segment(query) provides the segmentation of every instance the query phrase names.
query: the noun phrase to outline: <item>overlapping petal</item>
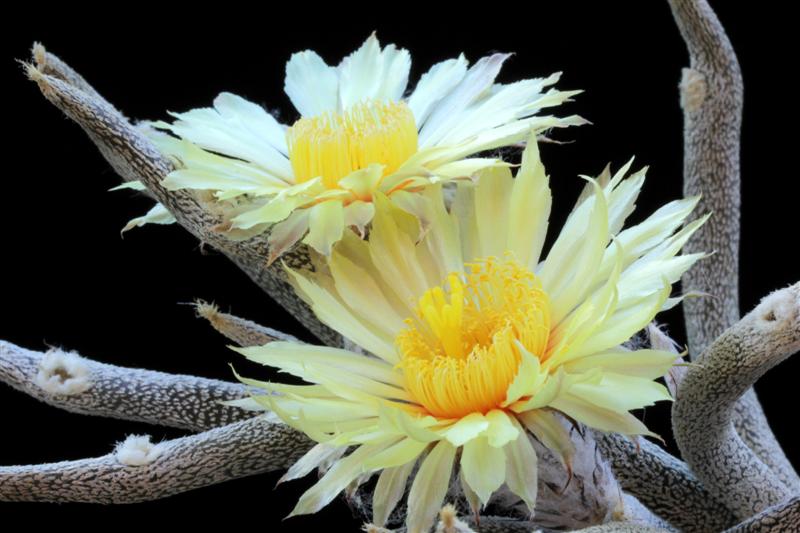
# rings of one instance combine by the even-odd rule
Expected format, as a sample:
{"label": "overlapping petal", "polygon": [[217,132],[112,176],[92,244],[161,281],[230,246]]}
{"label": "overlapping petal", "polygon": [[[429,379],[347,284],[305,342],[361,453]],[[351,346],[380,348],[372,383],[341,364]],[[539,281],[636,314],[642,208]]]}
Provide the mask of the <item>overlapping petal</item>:
{"label": "overlapping petal", "polygon": [[[695,205],[696,198],[670,202],[637,225],[624,228],[644,182],[644,170],[629,175],[630,162],[617,173],[587,179],[589,185],[548,251],[543,254],[551,201],[548,179],[532,134],[515,177],[507,166],[482,170],[477,179],[459,183],[451,204],[445,201],[442,184],[433,184],[420,194],[412,210],[400,207],[383,193],[374,194],[375,212],[366,241],[348,229],[334,246],[325,268],[312,275],[289,271],[290,279],[321,320],[368,353],[279,342],[238,350],[249,358],[300,377],[312,385],[291,387],[261,384],[269,393],[255,398],[292,425],[328,447],[317,450],[295,470],[305,472],[320,456],[346,445],[356,448],[303,497],[293,514],[316,511],[358,475],[381,470],[376,489],[375,523],[382,526],[401,497],[415,465],[420,465],[409,492],[408,531],[427,531],[442,502],[453,469],[457,467],[462,484],[477,504],[485,504],[503,482],[533,510],[536,498],[536,454],[529,439],[531,435],[553,451],[569,470],[574,450],[563,416],[601,431],[638,435],[653,435],[630,411],[670,398],[665,387],[653,380],[664,375],[675,362],[675,354],[651,349],[628,350],[623,344],[666,306],[673,284],[701,255],[679,255],[681,247],[705,219],[680,227]],[[476,401],[476,396],[445,385],[476,377],[468,389],[503,385],[501,396],[477,396],[481,408],[466,412],[451,407],[461,401]],[[433,87],[459,83],[459,63],[452,63],[425,79]],[[448,394],[431,405],[429,394]]]}
{"label": "overlapping petal", "polygon": [[[471,179],[485,169],[508,166],[496,157],[470,157],[477,153],[523,142],[530,132],[585,123],[580,117],[541,116],[540,111],[564,102],[579,91],[562,91],[552,88],[560,74],[503,84],[495,80],[510,54],[490,54],[470,66],[464,55],[437,63],[421,76],[415,88],[407,93],[411,60],[409,52],[392,44],[382,47],[374,33],[356,50],[335,66],[327,64],[317,53],[307,50],[293,54],[286,65],[285,92],[299,114],[312,135],[294,154],[288,128],[260,106],[232,93],[221,93],[210,107],[172,114],[173,122],[158,121],[147,131],[158,148],[174,160],[177,168],[163,181],[168,188],[212,191],[216,209],[230,224],[231,237],[245,237],[268,230],[276,232],[269,260],[273,260],[300,241],[327,256],[346,228],[354,228],[363,235],[374,213],[374,198],[381,194],[416,216],[422,191],[433,183]],[[402,115],[412,122],[411,128],[390,122]],[[325,171],[327,160],[339,170]],[[358,123],[351,133],[343,133],[351,123]],[[340,142],[341,150],[330,148]]]}

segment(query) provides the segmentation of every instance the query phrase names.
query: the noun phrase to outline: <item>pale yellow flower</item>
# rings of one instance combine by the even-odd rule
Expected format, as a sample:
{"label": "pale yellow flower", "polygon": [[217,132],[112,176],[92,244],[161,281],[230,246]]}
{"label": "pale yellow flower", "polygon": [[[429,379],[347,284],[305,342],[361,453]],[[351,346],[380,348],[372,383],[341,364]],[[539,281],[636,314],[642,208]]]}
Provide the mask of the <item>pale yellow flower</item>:
{"label": "pale yellow flower", "polygon": [[289,275],[320,320],[363,349],[365,353],[285,341],[237,350],[248,358],[301,378],[311,385],[289,385],[241,379],[268,391],[251,399],[319,443],[288,472],[284,479],[299,478],[326,461],[334,464],[301,498],[292,514],[315,513],[347,487],[379,472],[374,495],[374,523],[382,526],[401,497],[415,465],[420,464],[408,494],[408,532],[427,532],[441,504],[456,465],[466,492],[485,504],[503,482],[533,510],[536,498],[537,457],[529,436],[534,435],[569,464],[572,446],[557,412],[598,430],[633,435],[652,434],[629,411],[671,398],[664,386],[652,380],[664,375],[675,362],[675,354],[649,349],[630,350],[621,345],[679,298],[670,298],[671,286],[702,254],[678,255],[680,248],[706,218],[681,226],[698,201],[694,198],[670,202],[639,224],[622,230],[644,182],[644,169],[625,178],[630,163],[603,183],[588,178],[590,193],[577,204],[545,258],[540,260],[552,201],[547,179],[532,137],[515,179],[506,166],[483,170],[477,182],[460,183],[449,213],[443,202],[441,184],[425,189],[425,225],[380,194],[368,241],[346,232],[319,273]]}
{"label": "pale yellow flower", "polygon": [[560,104],[579,91],[544,90],[558,80],[559,74],[505,84],[494,81],[509,54],[492,54],[470,66],[464,55],[438,63],[420,78],[414,90],[406,94],[411,60],[408,52],[391,44],[382,48],[374,34],[336,67],[327,65],[315,52],[308,50],[292,55],[286,66],[285,90],[301,117],[288,128],[261,107],[232,93],[221,93],[214,101],[214,107],[173,114],[174,123],[155,122],[154,127],[171,132],[174,136],[150,132],[157,146],[175,159],[179,167],[165,178],[164,185],[171,189],[187,188],[210,191],[230,224],[226,228],[232,238],[245,238],[271,227],[272,260],[305,236],[305,242],[326,256],[348,226],[364,232],[374,213],[373,195],[381,193],[412,214],[421,209],[419,193],[428,184],[473,176],[484,168],[506,164],[494,156],[473,157],[479,153],[522,142],[530,132],[584,123],[580,117],[536,116],[542,109]]}

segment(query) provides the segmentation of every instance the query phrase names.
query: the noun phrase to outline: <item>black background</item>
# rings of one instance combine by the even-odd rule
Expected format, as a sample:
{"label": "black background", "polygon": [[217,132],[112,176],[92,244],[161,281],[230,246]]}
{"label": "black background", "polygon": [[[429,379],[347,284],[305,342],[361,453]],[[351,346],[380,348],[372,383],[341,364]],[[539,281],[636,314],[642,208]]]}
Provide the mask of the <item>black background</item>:
{"label": "black background", "polygon": [[[80,129],[42,98],[36,86],[25,79],[15,59],[27,59],[30,45],[36,39],[79,71],[99,92],[129,116],[139,119],[167,119],[166,110],[180,111],[209,105],[218,92],[231,91],[264,105],[288,123],[297,117],[282,89],[284,64],[291,53],[310,47],[334,65],[376,29],[382,44],[394,42],[412,52],[412,84],[431,64],[464,52],[471,62],[492,51],[516,51],[498,79],[505,82],[564,71],[559,88],[586,90],[556,112],[581,114],[594,124],[557,132],[555,137],[575,143],[543,146],[542,155],[555,194],[551,230],[559,228],[582,185],[576,174],[597,174],[608,161],[616,168],[633,155],[650,170],[634,221],[681,194],[682,122],[677,85],[688,58],[666,2],[563,2],[556,5],[530,2],[434,11],[429,7],[389,5],[321,11],[308,5],[288,5],[283,15],[217,6],[203,19],[188,18],[189,11],[170,13],[142,8],[96,20],[87,13],[25,12],[7,16],[0,66],[4,90],[4,163],[2,183],[3,210],[0,295],[0,338],[37,350],[56,345],[102,362],[232,380],[228,361],[253,378],[272,375],[264,368],[246,365],[184,303],[198,297],[217,302],[226,310],[311,340],[292,319],[219,253],[201,253],[197,241],[177,226],[148,226],[118,235],[126,221],[147,211],[151,202],[131,192],[106,192],[120,181]],[[739,55],[745,81],[745,109],[742,146],[743,196],[741,267],[741,306],[747,312],[766,294],[800,279],[798,265],[796,135],[782,128],[795,118],[793,60],[786,59],[797,41],[789,18],[765,2],[757,12],[747,3],[717,2],[718,12]],[[63,519],[78,516],[103,524],[121,518],[131,523],[177,518],[186,526],[209,518],[229,520],[231,527],[254,525],[272,530],[357,527],[345,505],[338,499],[317,515],[282,521],[314,476],[273,489],[278,473],[239,480],[146,504],[112,507],[85,505],[0,504],[0,515]],[[150,433],[156,441],[183,435],[180,431],[65,413],[0,385],[0,404],[3,414],[0,465],[48,462],[103,455],[128,434]],[[795,463],[800,462],[800,437],[791,431],[797,407],[795,381],[800,362],[791,359],[759,381],[757,389],[777,435]],[[668,437],[668,405],[646,411],[646,423]],[[661,315],[678,341],[685,341],[679,310]]]}

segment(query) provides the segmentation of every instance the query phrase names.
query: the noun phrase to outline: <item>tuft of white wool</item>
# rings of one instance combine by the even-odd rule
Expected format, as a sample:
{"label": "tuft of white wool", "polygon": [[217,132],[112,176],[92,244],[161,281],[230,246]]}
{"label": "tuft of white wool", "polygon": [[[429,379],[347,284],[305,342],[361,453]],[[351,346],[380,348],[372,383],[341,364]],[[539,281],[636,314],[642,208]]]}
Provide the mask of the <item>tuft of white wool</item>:
{"label": "tuft of white wool", "polygon": [[160,456],[163,451],[163,447],[159,444],[152,444],[150,435],[129,435],[125,440],[117,444],[114,453],[118,461],[123,464],[130,466],[144,466],[152,463]]}
{"label": "tuft of white wool", "polygon": [[39,364],[39,370],[34,379],[36,384],[45,391],[54,395],[74,395],[84,392],[90,387],[89,368],[85,360],[77,354],[54,349],[44,355]]}

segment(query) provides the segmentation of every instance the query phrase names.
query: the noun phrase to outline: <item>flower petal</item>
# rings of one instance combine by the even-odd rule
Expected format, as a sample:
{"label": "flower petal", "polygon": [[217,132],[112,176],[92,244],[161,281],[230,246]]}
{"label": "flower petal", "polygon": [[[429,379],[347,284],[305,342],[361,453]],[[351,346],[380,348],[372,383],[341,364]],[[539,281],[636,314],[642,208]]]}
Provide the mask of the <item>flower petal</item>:
{"label": "flower petal", "polygon": [[538,457],[527,433],[519,425],[516,419],[511,419],[522,435],[511,441],[504,448],[506,459],[506,477],[505,481],[509,489],[524,501],[530,513],[533,514],[537,498],[538,484]]}
{"label": "flower petal", "polygon": [[407,481],[417,461],[410,461],[406,463],[396,467],[384,469],[381,473],[378,479],[373,496],[373,524],[379,527],[383,527],[394,509],[402,497],[405,492]]}
{"label": "flower petal", "polygon": [[562,412],[576,420],[590,427],[603,431],[620,433],[626,435],[642,435],[657,436],[650,432],[644,424],[629,413],[613,411],[596,406],[574,395],[567,393],[552,401],[552,407]]}
{"label": "flower petal", "polygon": [[329,66],[315,51],[307,50],[293,54],[287,63],[284,90],[299,113],[304,117],[316,116],[325,112],[337,110],[339,78],[336,68]]}
{"label": "flower petal", "polygon": [[403,49],[397,49],[395,45],[391,44],[382,49],[374,33],[363,43],[360,48],[342,60],[339,66],[339,111],[344,110],[355,104],[368,99],[383,99],[398,100],[405,90],[410,68],[410,57],[407,51]]}
{"label": "flower petal", "polygon": [[309,231],[303,242],[307,244],[323,255],[330,256],[332,245],[341,239],[345,227],[344,222],[343,204],[335,200],[322,202],[310,208],[309,219]]}
{"label": "flower petal", "polygon": [[468,70],[460,82],[447,96],[443,98],[432,112],[419,133],[419,144],[421,148],[438,144],[451,130],[451,125],[457,121],[462,111],[484,92],[491,87],[504,62],[511,54],[497,54],[482,58]]}
{"label": "flower petal", "polygon": [[146,214],[132,219],[125,225],[121,231],[123,233],[135,227],[140,227],[146,224],[158,224],[162,225],[175,223],[176,221],[175,217],[170,213],[164,205],[160,203],[156,203]]}
{"label": "flower petal", "polygon": [[373,455],[385,449],[395,441],[390,440],[376,445],[362,445],[346,457],[340,460],[313,486],[302,495],[294,509],[286,518],[298,515],[314,513],[326,506],[331,501],[355,479],[363,473],[363,462]]}
{"label": "flower petal", "polygon": [[418,129],[424,125],[433,107],[456,87],[466,74],[468,62],[462,54],[458,58],[446,60],[436,64],[422,75],[413,92],[409,97],[407,102],[414,115]]}
{"label": "flower petal", "polygon": [[506,474],[505,468],[506,464],[504,450],[490,445],[486,437],[481,436],[467,442],[463,448],[460,463],[465,480],[479,497],[483,505],[486,505],[492,493],[500,487],[505,480]]}
{"label": "flower petal", "polygon": [[429,444],[426,442],[422,442],[409,438],[405,438],[363,462],[366,469],[379,469],[397,467],[414,461]]}
{"label": "flower petal", "polygon": [[355,343],[388,362],[397,363],[397,356],[392,337],[388,337],[373,329],[366,323],[355,316],[353,311],[340,299],[329,291],[291,269],[287,269],[290,279],[294,284],[299,293],[311,307],[318,319]]}
{"label": "flower petal", "polygon": [[532,134],[523,153],[521,166],[515,177],[508,213],[508,249],[512,251],[520,262],[533,271],[537,266],[546,235],[552,202],[549,181],[539,155],[535,134]]}
{"label": "flower petal", "polygon": [[553,411],[546,409],[536,409],[518,414],[519,419],[524,425],[544,446],[553,452],[571,473],[572,460],[576,452],[574,445],[567,430]]}
{"label": "flower petal", "polygon": [[442,434],[455,446],[460,446],[482,434],[489,426],[489,421],[480,413],[473,413],[461,418],[454,424],[445,430]]}
{"label": "flower petal", "polygon": [[303,477],[319,466],[329,461],[338,459],[347,449],[343,446],[339,447],[331,446],[325,443],[319,443],[312,447],[305,455],[295,462],[279,480],[278,484]]}
{"label": "flower petal", "polygon": [[438,442],[424,460],[416,475],[408,497],[408,511],[406,521],[406,525],[408,533],[427,533],[430,529],[439,510],[449,487],[456,448],[447,441],[443,440]]}

